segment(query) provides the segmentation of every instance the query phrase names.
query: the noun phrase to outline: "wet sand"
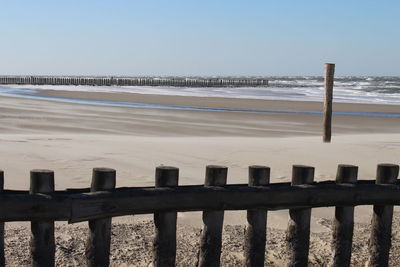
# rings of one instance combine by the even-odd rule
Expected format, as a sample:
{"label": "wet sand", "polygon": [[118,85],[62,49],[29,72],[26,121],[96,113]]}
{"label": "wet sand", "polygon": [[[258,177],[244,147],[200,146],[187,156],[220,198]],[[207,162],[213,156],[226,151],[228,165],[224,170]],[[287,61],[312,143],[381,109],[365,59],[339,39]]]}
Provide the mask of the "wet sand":
{"label": "wet sand", "polygon": [[[323,102],[307,101],[295,101],[273,100],[243,99],[233,98],[211,97],[178,96],[166,95],[143,94],[131,93],[108,93],[98,92],[94,93],[90,92],[51,90],[40,90],[37,95],[42,96],[58,97],[84,99],[114,101],[120,101],[155,104],[183,106],[204,107],[214,107],[240,109],[294,110],[322,110],[323,106]],[[334,103],[334,110],[344,112],[387,112],[400,113],[400,108],[396,105],[348,103]]]}

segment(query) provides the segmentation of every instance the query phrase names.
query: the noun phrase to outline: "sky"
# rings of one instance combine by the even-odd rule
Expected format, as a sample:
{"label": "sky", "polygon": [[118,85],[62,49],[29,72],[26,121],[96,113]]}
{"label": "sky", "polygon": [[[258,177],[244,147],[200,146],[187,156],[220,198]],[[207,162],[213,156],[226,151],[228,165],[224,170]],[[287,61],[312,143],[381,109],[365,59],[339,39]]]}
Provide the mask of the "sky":
{"label": "sky", "polygon": [[291,75],[322,75],[324,62],[336,63],[336,75],[341,76],[400,76],[400,0],[338,0],[334,1],[320,0],[247,0],[181,0],[135,0],[127,1],[119,0],[49,1],[0,0],[0,75],[126,75],[131,76],[154,75],[175,75],[182,76],[205,75],[252,75],[256,76]]}

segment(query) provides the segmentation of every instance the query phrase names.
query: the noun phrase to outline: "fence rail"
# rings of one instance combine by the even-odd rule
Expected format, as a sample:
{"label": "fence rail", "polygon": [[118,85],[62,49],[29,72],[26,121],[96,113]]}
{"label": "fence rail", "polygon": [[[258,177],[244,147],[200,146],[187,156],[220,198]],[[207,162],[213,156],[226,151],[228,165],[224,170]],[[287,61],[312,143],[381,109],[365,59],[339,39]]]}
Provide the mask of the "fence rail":
{"label": "fence rail", "polygon": [[259,86],[268,86],[268,80],[261,78],[249,78],[227,77],[210,78],[178,77],[110,77],[111,76],[103,77],[71,76],[66,77],[64,76],[0,76],[0,84],[39,85],[78,85],[101,86],[163,86],[186,87],[225,87],[230,86],[234,87]]}
{"label": "fence rail", "polygon": [[[307,266],[308,258],[311,209],[317,207],[335,206],[332,241],[332,257],[330,261],[333,266],[350,266],[354,218],[354,205],[374,205],[371,229],[369,266],[387,266],[391,241],[391,227],[393,212],[393,205],[400,205],[400,184],[397,180],[400,166],[392,164],[379,164],[377,170],[376,180],[357,180],[357,166],[339,164],[336,181],[313,182],[314,174],[314,167],[297,165],[293,166],[292,183],[269,183],[270,169],[264,166],[249,166],[249,184],[227,185],[227,168],[219,166],[207,166],[205,185],[178,186],[179,170],[173,167],[156,167],[156,187],[138,187],[116,188],[116,173],[114,169],[94,168],[91,187],[84,189],[69,189],[62,191],[54,191],[54,172],[47,170],[32,170],[30,191],[4,190],[0,191],[0,265],[4,265],[4,222],[13,221],[31,221],[32,238],[31,243],[32,266],[54,266],[55,245],[54,240],[54,221],[89,222],[89,235],[86,247],[87,266],[108,266],[111,234],[111,218],[117,216],[154,213],[155,232],[153,265],[158,266],[174,266],[176,254],[176,232],[177,212],[192,211],[203,211],[203,229],[200,241],[198,266],[219,266],[224,210],[247,210],[247,227],[244,251],[246,266],[264,266],[265,253],[267,210],[289,209],[289,220],[287,234],[288,266]],[[0,170],[0,188],[4,183],[4,173]]]}

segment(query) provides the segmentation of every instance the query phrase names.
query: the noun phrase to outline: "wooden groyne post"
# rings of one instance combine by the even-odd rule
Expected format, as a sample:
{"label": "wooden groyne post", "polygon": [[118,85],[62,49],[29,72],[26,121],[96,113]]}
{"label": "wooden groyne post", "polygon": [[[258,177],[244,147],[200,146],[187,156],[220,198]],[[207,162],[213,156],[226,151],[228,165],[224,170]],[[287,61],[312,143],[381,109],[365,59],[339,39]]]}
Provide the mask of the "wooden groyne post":
{"label": "wooden groyne post", "polygon": [[[153,256],[154,260],[153,265],[155,267],[171,267],[176,265],[176,235],[177,213],[173,211],[171,212],[154,213],[155,236],[153,246]],[[178,187],[179,170],[178,168],[165,166],[160,166],[156,168],[155,186],[156,188],[165,187]]]}
{"label": "wooden groyne post", "polygon": [[[32,261],[31,263],[33,267],[38,267],[43,266],[50,267],[55,266],[55,249],[54,226],[54,221],[44,220],[36,220],[31,222],[31,236],[30,245]],[[50,193],[54,191],[54,172],[50,170],[36,169],[38,170],[32,170],[30,174],[30,194]]]}
{"label": "wooden groyne post", "polygon": [[[222,244],[222,234],[224,215],[224,210],[213,211],[215,210],[210,210],[208,211],[203,211],[202,220],[203,218],[203,227],[201,235],[199,256],[198,263],[198,267],[220,267],[220,259]],[[206,171],[205,186],[210,187],[225,186],[227,182],[227,167],[221,166],[210,165],[206,167]]]}
{"label": "wooden groyne post", "polygon": [[[351,260],[352,242],[353,238],[354,218],[354,206],[337,206],[335,209],[335,213],[334,217],[332,235],[332,255],[333,253],[332,267],[343,267],[350,266]],[[348,165],[340,164],[338,167],[336,181],[337,184],[357,184],[358,167],[353,165]]]}
{"label": "wooden groyne post", "polygon": [[[248,209],[247,212],[247,225],[246,229],[244,250],[245,260],[245,266],[247,267],[264,266],[265,257],[266,235],[267,215],[267,211],[262,209]],[[249,167],[249,186],[266,186],[270,181],[270,168],[265,166],[260,166],[254,165]]]}
{"label": "wooden groyne post", "polygon": [[[89,220],[89,232],[85,250],[87,266],[92,267],[104,267],[109,266],[109,261],[111,237],[111,228],[112,218],[101,218],[103,219]],[[115,188],[116,182],[116,172],[114,169],[106,168],[94,168],[93,170],[91,186],[91,192],[101,191],[106,190],[110,190]]]}
{"label": "wooden groyne post", "polygon": [[[311,212],[310,208],[299,209],[289,209],[289,218],[288,227],[286,235],[288,258],[287,267],[301,266],[307,266],[308,264],[309,244]],[[292,180],[291,185],[294,186],[314,183],[314,168],[310,166],[294,165],[292,172]]]}
{"label": "wooden groyne post", "polygon": [[333,90],[334,78],[335,64],[330,63],[326,63],[325,66],[325,97],[323,115],[323,141],[326,142],[331,142],[332,114],[332,108]]}
{"label": "wooden groyne post", "polygon": [[[367,266],[373,267],[384,266],[382,267],[389,266],[389,255],[391,244],[392,229],[393,205],[373,205],[373,215],[371,223],[371,232],[369,248],[370,250]],[[399,173],[399,165],[389,164],[379,164],[377,168],[376,183],[379,184],[395,184]]]}
{"label": "wooden groyne post", "polygon": [[189,77],[121,77],[97,76],[93,77],[89,76],[20,76],[0,76],[0,85],[6,84],[31,85],[72,85],[76,86],[80,85],[101,86],[164,86],[187,87],[247,87],[264,87],[268,86],[268,80],[253,77],[245,78],[240,78],[234,77],[227,79],[223,77],[213,78]]}

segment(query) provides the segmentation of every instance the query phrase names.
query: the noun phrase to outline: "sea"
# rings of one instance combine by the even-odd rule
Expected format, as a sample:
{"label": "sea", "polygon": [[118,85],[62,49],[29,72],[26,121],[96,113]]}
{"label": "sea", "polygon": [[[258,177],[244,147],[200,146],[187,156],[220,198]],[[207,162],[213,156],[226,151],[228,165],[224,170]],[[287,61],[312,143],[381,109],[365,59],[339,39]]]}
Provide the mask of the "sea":
{"label": "sea", "polygon": [[[34,85],[0,85],[0,95],[17,97],[42,99],[74,103],[127,107],[132,107],[166,109],[183,109],[248,112],[278,112],[269,110],[262,111],[248,110],[229,110],[204,107],[184,107],[122,102],[87,100],[68,98],[62,98],[39,96],[36,94],[42,90],[84,91],[89,92],[124,93],[155,94],[162,95],[192,96],[205,97],[220,97],[250,99],[283,100],[298,101],[323,101],[324,97],[324,77],[316,76],[271,76],[269,77],[240,77],[242,78],[267,79],[270,83],[265,87],[180,87],[158,86],[72,86]],[[333,98],[334,102],[400,105],[400,83],[400,77],[375,77],[371,76],[355,77],[335,77]],[[399,107],[399,113],[386,114],[385,116],[389,116],[400,117],[400,106]],[[292,111],[279,111],[282,112],[294,112]],[[304,113],[304,111],[298,113]]]}

